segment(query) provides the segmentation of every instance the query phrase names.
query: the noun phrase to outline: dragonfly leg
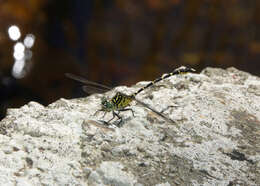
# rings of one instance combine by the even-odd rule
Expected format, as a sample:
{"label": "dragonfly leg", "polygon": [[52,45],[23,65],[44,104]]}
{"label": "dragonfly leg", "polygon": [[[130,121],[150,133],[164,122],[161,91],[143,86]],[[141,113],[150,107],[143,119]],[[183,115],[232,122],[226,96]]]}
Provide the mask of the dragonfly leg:
{"label": "dragonfly leg", "polygon": [[110,122],[115,116],[120,120],[117,124],[119,127],[121,125],[122,119],[122,118],[119,114],[119,112],[117,113],[113,111],[113,117],[110,121],[109,119]]}
{"label": "dragonfly leg", "polygon": [[95,117],[97,113],[101,111],[102,110],[97,110],[94,114]]}
{"label": "dragonfly leg", "polygon": [[104,118],[107,113],[108,112],[104,112],[103,117]]}
{"label": "dragonfly leg", "polygon": [[102,117],[104,118],[107,113],[107,112],[101,109],[102,110],[97,110],[94,114],[95,117],[97,113],[101,111],[104,111],[104,113]]}
{"label": "dragonfly leg", "polygon": [[120,125],[122,121],[122,117],[117,113],[113,111],[113,113],[112,111],[113,116],[110,120],[106,121],[101,121],[107,125],[111,125],[111,123],[110,123],[115,117],[115,116],[120,120],[116,125],[120,126]]}
{"label": "dragonfly leg", "polygon": [[115,117],[116,116],[114,111],[111,113],[113,113],[113,117],[108,121],[106,122],[108,123],[114,119]]}
{"label": "dragonfly leg", "polygon": [[122,117],[119,116],[119,114],[113,111],[113,113],[112,111],[113,117],[108,121],[106,122],[108,123],[114,119],[116,115],[116,117],[121,120],[119,121],[121,122],[122,121]]}
{"label": "dragonfly leg", "polygon": [[[134,118],[135,114],[134,116],[134,111],[130,108],[123,108],[125,109],[118,110],[118,113],[114,111],[112,111],[113,116],[110,120],[106,121],[103,121],[105,124],[110,125],[110,123],[116,116],[120,121],[116,124],[119,126],[120,126],[122,122],[122,117],[118,114],[122,111],[131,111]],[[106,117],[104,116],[108,113],[104,111],[104,113],[103,117]],[[94,114],[95,116],[97,112],[102,111],[104,110],[99,110]]]}
{"label": "dragonfly leg", "polygon": [[[116,114],[116,113],[113,112],[113,114],[112,112],[113,116],[110,120],[106,121],[102,120],[103,123],[107,125],[110,125],[110,121],[111,121],[115,118]],[[106,114],[106,111],[103,116],[103,118]]]}
{"label": "dragonfly leg", "polygon": [[130,108],[127,108],[119,110],[119,112],[122,111],[131,111],[134,118],[134,111]]}

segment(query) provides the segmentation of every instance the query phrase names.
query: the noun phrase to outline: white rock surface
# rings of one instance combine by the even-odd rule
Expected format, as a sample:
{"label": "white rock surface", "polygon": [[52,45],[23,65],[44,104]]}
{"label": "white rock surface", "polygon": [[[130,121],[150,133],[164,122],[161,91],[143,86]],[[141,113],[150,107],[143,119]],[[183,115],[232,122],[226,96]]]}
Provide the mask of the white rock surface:
{"label": "white rock surface", "polygon": [[[141,93],[137,98],[148,104],[155,109],[163,113],[176,122],[172,123],[165,120],[141,105],[132,102],[131,107],[134,111],[135,117],[129,112],[120,112],[124,122],[120,128],[115,125],[107,126],[99,122],[102,118],[103,113],[93,115],[100,107],[101,95],[93,95],[85,98],[70,100],[61,99],[45,107],[33,101],[18,109],[9,109],[6,118],[0,122],[0,185],[17,185],[22,186],[37,185],[97,185],[138,186],[155,185],[159,186],[182,185],[252,185],[260,185],[260,78],[233,68],[225,69],[207,68],[200,74],[179,75],[165,80]],[[142,82],[131,88],[123,87],[118,87],[113,91],[107,92],[106,96],[112,97],[117,90],[130,94],[147,83]],[[113,116],[110,112],[103,120],[108,120]]]}

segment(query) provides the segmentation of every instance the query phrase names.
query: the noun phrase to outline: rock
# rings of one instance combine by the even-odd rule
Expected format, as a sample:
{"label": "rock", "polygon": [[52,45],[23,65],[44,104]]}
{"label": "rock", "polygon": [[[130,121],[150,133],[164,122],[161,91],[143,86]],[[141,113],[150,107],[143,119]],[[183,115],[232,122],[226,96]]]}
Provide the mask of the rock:
{"label": "rock", "polygon": [[[95,94],[85,98],[69,100],[61,99],[45,107],[35,102],[31,102],[18,109],[9,109],[6,117],[0,123],[0,185],[109,185],[125,186],[170,185],[260,185],[260,78],[233,68],[224,69],[206,68],[199,74],[190,74],[174,76],[164,80],[138,94],[136,98],[164,115],[158,115],[144,106],[134,102],[130,105],[134,112],[134,118],[130,111],[119,112],[123,119],[122,125],[118,127],[116,119],[112,121],[110,126],[100,120],[108,121],[112,116],[110,112],[102,119],[103,113],[94,114],[100,107],[102,94]],[[118,91],[129,95],[148,82],[142,82],[130,88],[120,86],[104,95],[111,98]]]}

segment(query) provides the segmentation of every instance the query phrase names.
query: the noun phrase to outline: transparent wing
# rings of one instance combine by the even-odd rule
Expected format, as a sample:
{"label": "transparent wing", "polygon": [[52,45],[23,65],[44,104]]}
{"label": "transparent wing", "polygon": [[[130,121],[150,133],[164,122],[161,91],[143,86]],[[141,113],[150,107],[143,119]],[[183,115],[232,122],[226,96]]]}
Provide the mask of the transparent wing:
{"label": "transparent wing", "polygon": [[86,85],[82,87],[83,91],[87,93],[87,94],[102,93],[103,93],[109,90],[106,90],[108,89],[98,88],[90,85]]}
{"label": "transparent wing", "polygon": [[99,93],[103,93],[112,89],[112,88],[109,87],[95,82],[91,81],[88,80],[83,77],[78,76],[70,73],[65,73],[65,76],[76,81],[78,81],[84,84],[85,84],[82,88],[84,92],[89,93],[87,94]]}
{"label": "transparent wing", "polygon": [[149,106],[145,103],[143,103],[143,102],[136,99],[135,100],[136,102],[151,110],[151,111],[155,113],[159,116],[166,120],[167,121],[171,123],[176,123],[171,119],[169,118],[165,115],[164,114],[157,111]]}

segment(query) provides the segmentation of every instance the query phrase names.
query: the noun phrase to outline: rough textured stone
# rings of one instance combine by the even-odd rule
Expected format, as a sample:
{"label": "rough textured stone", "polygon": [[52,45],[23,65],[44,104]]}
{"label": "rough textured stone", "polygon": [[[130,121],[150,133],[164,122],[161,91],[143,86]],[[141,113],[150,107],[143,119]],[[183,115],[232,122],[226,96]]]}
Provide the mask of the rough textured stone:
{"label": "rough textured stone", "polygon": [[[137,98],[168,117],[175,122],[165,120],[140,104],[132,103],[131,107],[134,111],[135,117],[129,112],[120,112],[123,122],[121,127],[116,126],[117,120],[108,126],[99,121],[108,120],[112,117],[111,113],[102,118],[103,113],[94,114],[100,107],[101,94],[97,94],[84,98],[71,100],[61,99],[45,107],[35,102],[31,102],[18,109],[9,109],[6,117],[0,123],[0,185],[116,185],[120,186],[175,185],[260,185],[260,78],[251,75],[233,68],[223,69],[207,68],[199,74],[180,75],[167,79],[144,91]],[[142,82],[130,88],[124,87],[119,87],[105,94],[111,98],[118,91],[130,94],[148,82]]]}

